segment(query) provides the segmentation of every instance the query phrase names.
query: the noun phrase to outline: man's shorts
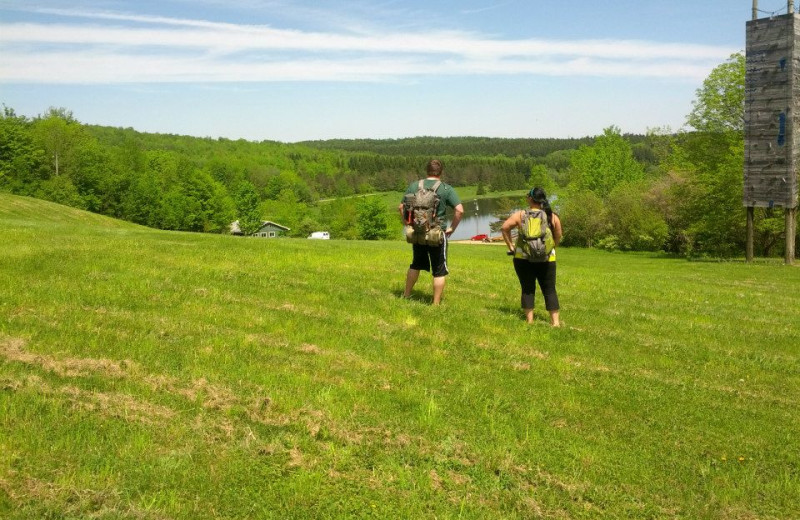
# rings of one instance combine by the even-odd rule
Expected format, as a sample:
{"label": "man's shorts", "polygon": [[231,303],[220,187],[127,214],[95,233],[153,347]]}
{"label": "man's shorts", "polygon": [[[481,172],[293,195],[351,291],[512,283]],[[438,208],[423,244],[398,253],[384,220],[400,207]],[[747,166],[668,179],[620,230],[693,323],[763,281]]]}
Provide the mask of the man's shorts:
{"label": "man's shorts", "polygon": [[432,246],[417,244],[413,244],[413,258],[410,267],[411,269],[423,271],[432,271],[433,277],[442,277],[449,274],[447,266],[447,238],[439,246]]}

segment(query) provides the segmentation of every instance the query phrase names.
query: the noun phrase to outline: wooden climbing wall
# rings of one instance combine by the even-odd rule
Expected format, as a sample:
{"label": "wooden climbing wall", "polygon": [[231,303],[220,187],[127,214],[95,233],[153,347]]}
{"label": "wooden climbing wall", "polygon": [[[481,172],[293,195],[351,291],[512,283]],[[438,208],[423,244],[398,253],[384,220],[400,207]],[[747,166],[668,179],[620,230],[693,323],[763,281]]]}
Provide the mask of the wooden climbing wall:
{"label": "wooden climbing wall", "polygon": [[795,208],[798,203],[798,186],[796,170],[800,148],[800,66],[800,16],[793,14],[749,21],[746,26],[745,125],[745,154],[743,203],[749,207],[774,207]]}

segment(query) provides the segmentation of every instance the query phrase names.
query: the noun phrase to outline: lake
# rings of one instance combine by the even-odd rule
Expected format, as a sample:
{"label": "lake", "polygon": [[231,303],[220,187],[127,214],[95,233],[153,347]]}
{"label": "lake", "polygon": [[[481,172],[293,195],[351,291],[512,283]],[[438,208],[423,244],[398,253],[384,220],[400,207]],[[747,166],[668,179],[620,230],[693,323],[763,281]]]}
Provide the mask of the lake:
{"label": "lake", "polygon": [[[481,199],[462,200],[462,204],[464,208],[464,216],[458,227],[451,237],[451,240],[467,240],[476,235],[481,234],[490,235],[490,223],[498,219],[493,216],[493,212],[497,210],[500,198],[485,198]],[[452,210],[448,208],[447,218],[449,223],[452,218]],[[494,236],[500,236],[498,231]],[[519,196],[521,202],[523,197]]]}

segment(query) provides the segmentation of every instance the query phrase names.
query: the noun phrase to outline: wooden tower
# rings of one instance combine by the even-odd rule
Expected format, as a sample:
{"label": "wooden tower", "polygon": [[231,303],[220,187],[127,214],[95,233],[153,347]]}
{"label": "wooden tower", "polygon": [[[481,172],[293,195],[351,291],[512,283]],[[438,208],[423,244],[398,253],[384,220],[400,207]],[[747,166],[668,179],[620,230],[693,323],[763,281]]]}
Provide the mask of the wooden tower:
{"label": "wooden tower", "polygon": [[786,243],[785,263],[793,263],[795,252],[796,214],[798,203],[798,185],[797,168],[800,164],[800,16],[795,14],[792,0],[787,1],[788,14],[758,19],[757,0],[753,1],[753,20],[746,23],[745,134],[744,188],[743,201],[747,209],[747,261],[753,261],[753,219],[755,207],[781,207],[785,209]]}

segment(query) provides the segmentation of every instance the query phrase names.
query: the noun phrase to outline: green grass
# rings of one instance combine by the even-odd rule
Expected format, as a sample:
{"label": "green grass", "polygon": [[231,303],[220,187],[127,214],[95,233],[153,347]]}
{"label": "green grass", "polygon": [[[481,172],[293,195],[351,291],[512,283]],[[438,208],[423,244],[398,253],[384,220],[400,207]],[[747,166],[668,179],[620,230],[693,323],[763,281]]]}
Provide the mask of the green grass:
{"label": "green grass", "polygon": [[422,276],[413,300],[399,299],[411,251],[405,243],[251,239],[156,231],[35,200],[0,194],[0,518],[45,518],[709,518],[800,518],[800,312],[800,269],[773,263],[695,263],[653,256],[570,249],[559,250],[559,291],[565,328],[551,329],[540,306],[532,327],[522,321],[516,277],[501,247],[452,244],[449,278],[442,307],[430,307],[430,277]]}

